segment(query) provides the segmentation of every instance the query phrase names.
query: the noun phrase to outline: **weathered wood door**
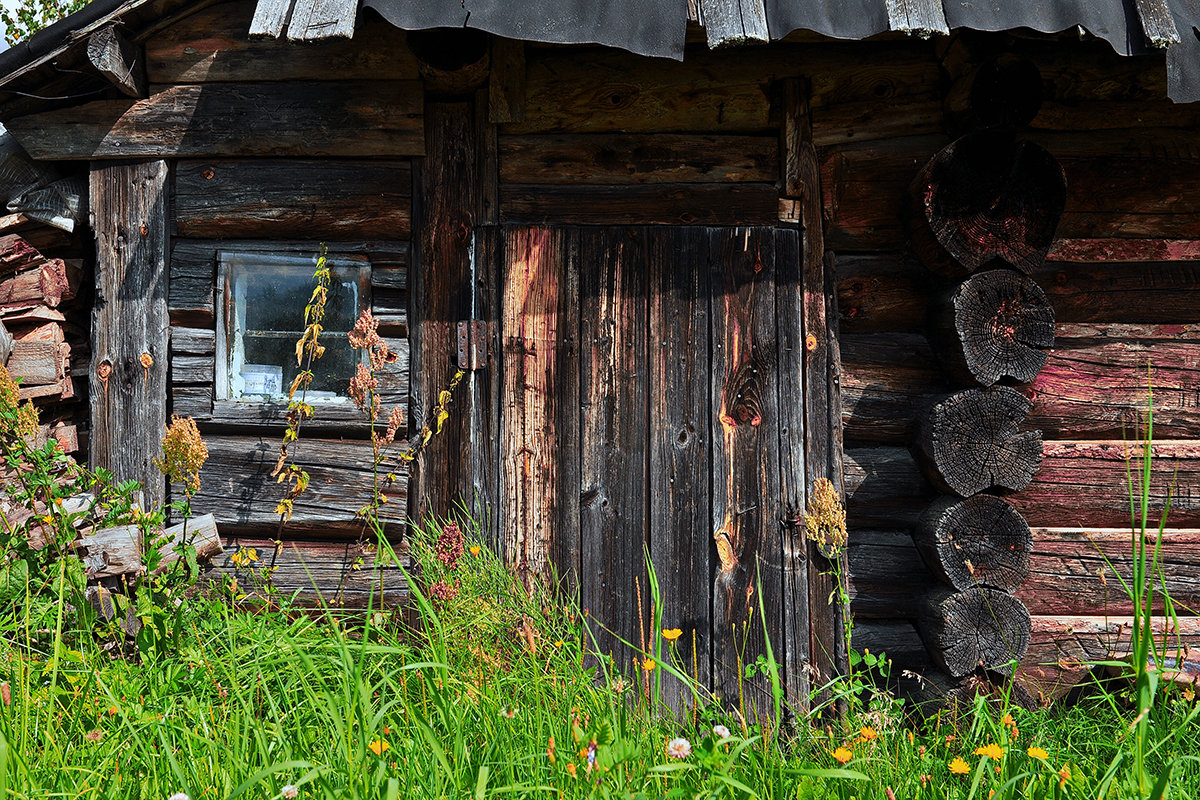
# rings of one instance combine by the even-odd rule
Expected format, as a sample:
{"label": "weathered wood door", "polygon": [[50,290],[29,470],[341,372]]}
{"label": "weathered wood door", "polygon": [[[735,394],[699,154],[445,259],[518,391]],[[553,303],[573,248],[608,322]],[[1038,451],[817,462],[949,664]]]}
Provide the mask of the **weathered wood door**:
{"label": "weathered wood door", "polygon": [[[555,577],[580,598],[600,653],[611,652],[629,675],[633,653],[620,642],[650,648],[655,629],[645,552],[653,563],[663,610],[662,627],[683,629],[676,651],[680,667],[717,689],[730,704],[765,709],[770,697],[766,676],[737,680],[765,651],[764,628],[794,703],[806,702],[813,647],[833,653],[832,625],[811,625],[808,555],[800,521],[806,490],[804,291],[800,231],[790,228],[644,227],[505,229],[501,278],[501,399],[500,530],[507,558],[525,577]],[[818,617],[833,614],[822,597]]]}

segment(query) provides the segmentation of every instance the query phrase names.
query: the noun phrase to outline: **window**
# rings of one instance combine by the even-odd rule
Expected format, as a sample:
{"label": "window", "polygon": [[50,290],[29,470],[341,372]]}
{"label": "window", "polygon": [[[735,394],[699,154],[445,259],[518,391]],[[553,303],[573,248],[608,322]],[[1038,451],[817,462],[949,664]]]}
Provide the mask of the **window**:
{"label": "window", "polygon": [[[316,255],[239,251],[218,253],[216,399],[256,403],[286,403],[288,388],[302,367],[297,365],[295,350],[303,329],[304,311],[315,285]],[[365,256],[328,254],[331,278],[320,342],[326,348],[323,357],[313,362],[314,379],[305,396],[309,403],[348,403],[347,385],[364,353],[351,349],[346,337],[362,309],[370,307],[370,264]]]}

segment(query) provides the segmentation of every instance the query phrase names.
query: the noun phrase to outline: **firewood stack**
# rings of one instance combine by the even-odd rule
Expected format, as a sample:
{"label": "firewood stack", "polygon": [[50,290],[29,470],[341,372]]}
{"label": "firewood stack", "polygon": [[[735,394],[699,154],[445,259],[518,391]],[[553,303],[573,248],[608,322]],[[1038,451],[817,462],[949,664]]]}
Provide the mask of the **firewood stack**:
{"label": "firewood stack", "polygon": [[924,511],[913,534],[916,546],[932,573],[943,583],[924,596],[917,625],[933,663],[947,674],[935,677],[945,685],[978,679],[990,672],[1004,675],[1024,654],[1030,642],[1031,616],[1014,593],[1027,575],[1033,539],[1028,524],[1003,495],[1025,489],[1038,468],[1042,453],[1042,433],[1021,428],[1032,403],[1012,386],[1031,383],[1043,366],[1054,340],[1054,313],[1044,292],[1028,275],[1044,261],[1066,202],[1066,175],[1057,160],[1040,146],[1018,138],[1016,131],[1036,114],[1037,104],[1002,79],[993,63],[980,70],[988,81],[970,95],[977,123],[988,126],[960,137],[935,155],[918,175],[911,189],[914,206],[913,246],[920,258],[943,282],[942,304],[930,314],[931,338],[949,376],[964,388],[936,402],[922,420],[914,450],[930,482],[944,494]]}
{"label": "firewood stack", "polygon": [[42,420],[41,438],[53,436],[66,453],[80,450],[78,431],[86,426],[86,387],[78,384],[71,365],[86,365],[88,358],[88,312],[77,300],[83,271],[78,237],[17,213],[0,218],[0,345],[7,339],[12,349],[0,348],[0,352],[11,375],[20,379],[20,399],[33,399]]}

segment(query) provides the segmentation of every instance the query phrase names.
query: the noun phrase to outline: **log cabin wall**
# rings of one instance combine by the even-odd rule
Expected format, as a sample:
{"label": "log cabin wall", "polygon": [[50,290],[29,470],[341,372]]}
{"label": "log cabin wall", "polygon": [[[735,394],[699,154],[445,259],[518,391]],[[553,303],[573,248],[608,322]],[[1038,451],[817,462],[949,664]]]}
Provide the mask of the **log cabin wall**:
{"label": "log cabin wall", "polygon": [[[1139,414],[1146,404],[1148,363],[1154,372],[1156,509],[1174,475],[1176,486],[1164,544],[1168,588],[1177,602],[1196,608],[1197,524],[1200,514],[1194,487],[1197,449],[1200,342],[1196,339],[1199,222],[1194,190],[1200,159],[1194,132],[1197,109],[1167,102],[1162,62],[1156,57],[1120,58],[1096,44],[1013,42],[1011,49],[1040,67],[1046,98],[1027,135],[1059,159],[1067,174],[1068,203],[1047,263],[1032,276],[1047,293],[1056,315],[1056,344],[1045,367],[1031,384],[1017,387],[1034,403],[1023,429],[1042,431],[1045,457],[1030,486],[1009,498],[1033,529],[1030,574],[1016,592],[1032,614],[1034,638],[1017,677],[1036,698],[1060,697],[1083,676],[1079,660],[1101,658],[1128,645],[1130,604],[1106,560],[1123,575],[1129,575],[1129,510],[1125,460],[1139,434]],[[952,80],[904,80],[915,65],[895,68],[880,93],[911,86],[890,100],[887,123],[866,117],[838,121],[814,112],[814,137],[823,144],[820,153],[826,243],[835,260],[841,336],[843,420],[856,646],[891,652],[905,665],[921,665],[926,658],[912,625],[922,597],[935,583],[910,539],[917,517],[936,496],[911,454],[918,419],[930,404],[961,387],[949,378],[928,338],[940,285],[910,253],[905,216],[906,193],[918,170],[950,140],[957,105]],[[1184,642],[1194,641],[1200,629],[1195,617],[1179,619]],[[924,50],[924,69],[938,67],[933,47]],[[952,47],[941,53],[952,68]]]}
{"label": "log cabin wall", "polygon": [[[245,39],[255,4],[241,1],[213,4],[163,29],[145,41],[145,64],[152,97],[203,91],[262,105],[245,113],[270,122],[255,141],[232,141],[239,114],[226,109],[209,128],[213,136],[176,144],[171,162],[169,284],[170,349],[169,412],[195,417],[211,454],[192,504],[198,513],[214,513],[222,535],[232,547],[215,571],[235,573],[246,588],[262,578],[237,567],[228,555],[252,547],[261,560],[249,566],[273,568],[272,583],[286,594],[301,589],[304,602],[315,602],[314,585],[331,604],[354,605],[394,602],[404,583],[395,566],[373,566],[373,537],[354,516],[369,499],[372,481],[369,429],[365,416],[354,407],[319,405],[292,450],[296,462],[311,474],[310,488],[297,500],[292,520],[280,530],[275,508],[285,489],[271,477],[285,426],[282,407],[239,403],[214,396],[215,366],[218,358],[217,269],[220,252],[316,255],[324,244],[332,257],[366,258],[370,264],[370,304],[381,334],[400,359],[380,375],[381,431],[393,406],[406,416],[394,446],[403,446],[409,413],[409,269],[411,256],[414,168],[412,156],[422,152],[421,92],[416,68],[400,31],[381,23],[364,25],[353,40],[298,47],[281,41]],[[381,513],[398,545],[407,508],[408,472],[401,468]],[[407,97],[371,122],[390,129],[374,132],[341,105],[346,97],[385,103],[387,97]],[[307,293],[292,310],[299,331]]]}

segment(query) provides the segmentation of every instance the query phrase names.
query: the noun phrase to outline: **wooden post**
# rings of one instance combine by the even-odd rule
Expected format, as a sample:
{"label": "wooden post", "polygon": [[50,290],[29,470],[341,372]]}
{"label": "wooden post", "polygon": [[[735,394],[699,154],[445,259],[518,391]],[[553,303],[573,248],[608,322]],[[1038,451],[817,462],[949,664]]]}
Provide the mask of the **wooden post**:
{"label": "wooden post", "polygon": [[165,160],[94,165],[90,173],[90,218],[96,241],[96,294],[92,317],[91,406],[90,465],[110,469],[117,480],[141,481],[149,506],[162,504],[165,494],[165,479],[153,463],[166,422],[168,316],[166,255],[167,241],[166,189],[168,170]]}

